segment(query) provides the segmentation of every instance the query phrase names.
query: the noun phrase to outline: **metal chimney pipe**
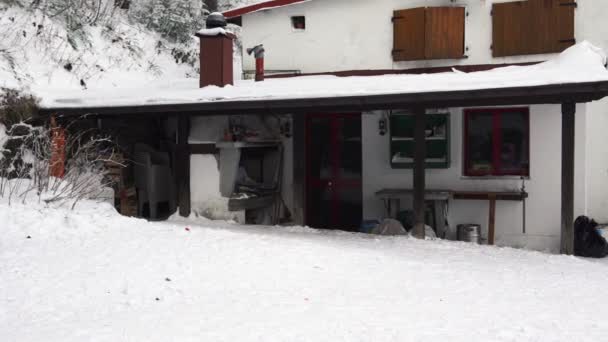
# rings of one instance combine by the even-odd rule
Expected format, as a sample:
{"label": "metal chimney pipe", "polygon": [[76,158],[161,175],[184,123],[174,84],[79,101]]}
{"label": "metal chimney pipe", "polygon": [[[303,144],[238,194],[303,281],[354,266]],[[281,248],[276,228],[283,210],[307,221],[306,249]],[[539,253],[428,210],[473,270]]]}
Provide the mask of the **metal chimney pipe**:
{"label": "metal chimney pipe", "polygon": [[256,69],[255,80],[256,82],[263,81],[264,81],[264,56],[265,50],[263,46],[263,44],[258,44],[260,45],[257,45],[252,48],[248,48],[247,51],[248,54],[251,55],[253,54],[256,60]]}

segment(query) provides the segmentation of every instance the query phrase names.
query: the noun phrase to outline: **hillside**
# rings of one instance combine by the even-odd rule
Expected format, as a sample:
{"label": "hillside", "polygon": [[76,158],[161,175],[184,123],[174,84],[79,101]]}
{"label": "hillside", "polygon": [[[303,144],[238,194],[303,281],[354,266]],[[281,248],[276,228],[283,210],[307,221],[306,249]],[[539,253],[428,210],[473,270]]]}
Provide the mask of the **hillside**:
{"label": "hillside", "polygon": [[[0,4],[0,88],[18,88],[28,90],[39,88],[74,89],[106,88],[119,85],[142,86],[151,81],[188,77],[198,77],[198,41],[193,33],[202,27],[208,10],[202,2],[194,0],[156,0],[132,1],[128,10],[114,6],[114,0],[82,1],[78,7],[68,0],[36,0],[32,2],[21,0],[3,0]],[[243,5],[243,0],[225,0],[218,3],[220,9]],[[238,27],[232,27],[233,31],[238,31]]]}

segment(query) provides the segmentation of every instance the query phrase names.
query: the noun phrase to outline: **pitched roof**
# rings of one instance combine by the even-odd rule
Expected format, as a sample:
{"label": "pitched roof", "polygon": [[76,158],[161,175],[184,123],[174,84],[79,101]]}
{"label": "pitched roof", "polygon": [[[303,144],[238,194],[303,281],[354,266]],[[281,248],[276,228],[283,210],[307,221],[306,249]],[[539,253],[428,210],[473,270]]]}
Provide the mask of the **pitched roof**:
{"label": "pitched roof", "polygon": [[262,10],[286,6],[298,3],[310,1],[311,0],[273,0],[269,1],[265,1],[246,6],[240,7],[225,11],[223,13],[224,16],[229,19],[232,18],[239,17],[246,14]]}

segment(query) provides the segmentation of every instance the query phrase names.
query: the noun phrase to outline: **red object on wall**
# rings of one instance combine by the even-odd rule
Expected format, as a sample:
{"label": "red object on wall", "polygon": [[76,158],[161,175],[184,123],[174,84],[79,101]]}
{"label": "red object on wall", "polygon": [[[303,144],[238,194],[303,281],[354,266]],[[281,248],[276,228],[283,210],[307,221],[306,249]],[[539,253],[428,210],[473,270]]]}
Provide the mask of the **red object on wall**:
{"label": "red object on wall", "polygon": [[233,40],[234,36],[230,34],[224,35],[210,36],[198,35],[200,39],[200,88],[211,85],[222,87],[226,85],[233,85]]}
{"label": "red object on wall", "polygon": [[255,80],[256,82],[260,81],[264,81],[264,58],[257,58],[256,61],[256,69]]}
{"label": "red object on wall", "polygon": [[66,150],[66,134],[65,129],[61,128],[57,123],[56,120],[53,116],[51,119],[51,155],[49,169],[50,176],[58,178],[63,178],[65,172]]}

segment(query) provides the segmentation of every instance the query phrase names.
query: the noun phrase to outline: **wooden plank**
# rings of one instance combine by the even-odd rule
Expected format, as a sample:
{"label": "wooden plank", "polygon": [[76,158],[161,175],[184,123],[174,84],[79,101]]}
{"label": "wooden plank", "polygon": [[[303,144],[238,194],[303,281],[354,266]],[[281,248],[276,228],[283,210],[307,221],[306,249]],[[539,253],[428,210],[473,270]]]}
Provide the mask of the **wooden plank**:
{"label": "wooden plank", "polygon": [[190,185],[190,154],[188,142],[190,120],[188,116],[181,115],[178,119],[178,142],[176,148],[176,168],[175,172],[176,178],[179,214],[184,217],[188,217],[191,212]]}
{"label": "wooden plank", "polygon": [[420,60],[425,58],[425,7],[394,11],[393,20],[394,36],[393,51],[392,53],[394,61]]}
{"label": "wooden plank", "polygon": [[415,141],[413,178],[414,198],[414,202],[413,204],[415,220],[414,229],[414,235],[423,240],[425,236],[425,162],[426,152],[425,129],[425,108],[419,107],[414,109],[415,121],[414,141]]}
{"label": "wooden plank", "polygon": [[[293,172],[293,209],[292,218],[295,225],[305,225],[306,211],[306,179],[307,161],[305,157],[301,158],[293,158],[293,170],[285,170],[285,172]],[[292,116],[293,138],[292,136],[293,152],[293,156],[306,156],[306,118],[302,115]]]}
{"label": "wooden plank", "polygon": [[561,201],[561,253],[571,255],[574,253],[574,179],[575,139],[575,103],[562,103],[562,150]]}
{"label": "wooden plank", "polygon": [[565,2],[570,4],[571,0],[530,0],[493,4],[492,10],[493,30],[493,56],[497,57],[517,55],[538,54],[560,52],[574,44],[574,6],[562,6]]}
{"label": "wooden plank", "polygon": [[461,191],[453,192],[453,198],[461,200],[490,200],[491,197],[493,197],[497,200],[516,201],[521,201],[529,196],[527,193],[517,192],[485,192]]}
{"label": "wooden plank", "polygon": [[274,203],[276,199],[276,195],[269,195],[271,196],[266,196],[246,198],[240,199],[233,198],[228,200],[228,211],[240,211],[245,210],[265,208],[270,207]]}
{"label": "wooden plank", "polygon": [[430,7],[426,9],[425,18],[425,59],[432,59],[462,58],[464,55],[464,45],[465,11],[464,7]]}
{"label": "wooden plank", "polygon": [[574,0],[559,0],[558,6],[555,6],[556,16],[556,25],[557,35],[556,50],[562,51],[576,43],[575,36],[575,12],[576,6],[571,4],[576,4]]}
{"label": "wooden plank", "polygon": [[488,234],[488,244],[490,245],[494,245],[495,233],[495,221],[496,201],[496,197],[495,193],[490,195],[489,204],[489,213]]}
{"label": "wooden plank", "polygon": [[207,143],[205,144],[190,144],[189,147],[190,154],[218,154],[219,150],[214,143]]}

